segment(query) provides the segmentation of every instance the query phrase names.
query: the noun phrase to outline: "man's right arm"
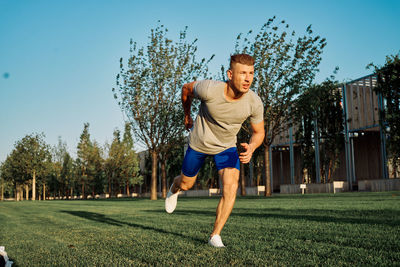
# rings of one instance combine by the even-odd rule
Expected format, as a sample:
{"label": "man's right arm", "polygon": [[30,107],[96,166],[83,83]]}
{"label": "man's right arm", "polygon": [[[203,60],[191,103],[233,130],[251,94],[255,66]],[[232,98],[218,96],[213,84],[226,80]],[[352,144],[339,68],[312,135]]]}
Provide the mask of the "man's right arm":
{"label": "man's right arm", "polygon": [[191,106],[192,100],[194,96],[194,90],[195,80],[194,82],[188,83],[183,85],[182,90],[181,98],[185,116],[184,119],[185,129],[189,131],[191,129],[193,125],[193,121],[190,114],[191,114]]}

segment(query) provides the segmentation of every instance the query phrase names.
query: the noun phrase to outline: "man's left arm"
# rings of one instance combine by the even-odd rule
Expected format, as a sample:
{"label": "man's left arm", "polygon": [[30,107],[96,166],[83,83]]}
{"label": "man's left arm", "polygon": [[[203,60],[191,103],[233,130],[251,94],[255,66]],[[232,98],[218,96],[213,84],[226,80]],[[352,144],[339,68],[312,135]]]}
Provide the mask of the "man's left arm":
{"label": "man's left arm", "polygon": [[264,127],[264,121],[260,122],[255,124],[251,123],[252,131],[252,135],[249,143],[241,143],[240,145],[244,148],[244,152],[240,153],[239,158],[242,164],[243,163],[244,164],[249,163],[254,152],[262,143],[264,139],[265,134]]}

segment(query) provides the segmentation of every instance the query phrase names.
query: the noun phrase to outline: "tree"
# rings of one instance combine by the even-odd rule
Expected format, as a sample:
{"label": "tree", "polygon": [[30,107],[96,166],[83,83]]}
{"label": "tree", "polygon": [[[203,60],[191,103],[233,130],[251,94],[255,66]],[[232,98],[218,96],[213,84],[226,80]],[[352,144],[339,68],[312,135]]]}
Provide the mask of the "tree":
{"label": "tree", "polygon": [[64,188],[64,192],[68,200],[73,194],[73,189],[75,185],[75,181],[73,173],[73,160],[69,153],[66,151],[63,158],[62,162],[61,177],[62,182],[63,180]]}
{"label": "tree", "polygon": [[138,156],[135,151],[133,145],[133,139],[131,133],[131,125],[128,123],[126,123],[125,126],[123,138],[121,145],[123,153],[122,168],[122,177],[124,181],[125,185],[125,192],[128,196],[130,193],[130,189],[129,191],[130,186],[140,184],[142,183],[143,178],[140,174],[139,161]]}
{"label": "tree", "polygon": [[19,199],[19,188],[18,184],[22,182],[23,180],[24,174],[22,174],[22,170],[17,166],[18,164],[16,157],[14,155],[16,154],[14,149],[7,157],[5,161],[2,163],[1,168],[1,177],[4,182],[8,182],[13,184],[14,186],[14,196],[17,202]]}
{"label": "tree", "polygon": [[[254,38],[252,38],[252,29],[243,40],[243,35],[239,34],[237,40],[235,49],[237,53],[241,52],[251,54],[255,59],[255,75],[253,84],[254,89],[261,98],[264,104],[265,138],[263,143],[264,149],[264,168],[266,180],[266,188],[265,193],[267,196],[271,195],[269,163],[269,149],[274,140],[275,136],[282,132],[286,122],[291,122],[291,116],[289,109],[293,104],[295,98],[302,90],[310,85],[314,78],[321,60],[322,51],[326,44],[326,40],[318,36],[314,36],[311,29],[311,25],[307,27],[305,35],[294,41],[295,36],[295,32],[288,33],[289,25],[282,21],[280,23],[275,21],[276,17],[273,17],[266,22]],[[279,29],[282,25],[283,30]]]}
{"label": "tree", "polygon": [[80,137],[80,140],[77,147],[77,157],[76,164],[78,167],[78,174],[80,178],[81,192],[83,198],[86,198],[86,193],[91,186],[92,188],[92,196],[94,197],[96,191],[96,187],[103,187],[103,159],[101,155],[102,153],[101,149],[97,143],[90,140],[89,127],[89,123],[85,123],[83,131]]}
{"label": "tree", "polygon": [[[341,104],[341,92],[339,89],[339,84],[335,81],[329,79],[320,84],[315,84],[306,89],[295,101],[295,107],[293,111],[294,115],[294,121],[301,122],[295,125],[299,128],[296,134],[296,143],[300,145],[303,157],[303,169],[307,169],[307,173],[315,176],[313,171],[315,162],[314,138],[318,138],[320,145],[320,157],[321,167],[319,171],[324,182],[331,182],[331,177],[334,170],[338,167],[339,161],[339,155],[342,150],[344,145],[343,126],[343,110]],[[317,132],[314,130],[318,128]]]}
{"label": "tree", "polygon": [[122,57],[120,61],[120,72],[116,77],[117,90],[113,87],[114,97],[118,99],[118,103],[129,119],[136,139],[148,148],[152,159],[152,170],[150,194],[152,200],[157,199],[157,164],[159,152],[169,151],[167,147],[177,136],[181,136],[184,130],[183,121],[183,111],[180,98],[181,89],[184,83],[195,80],[199,77],[206,77],[208,70],[207,65],[212,58],[198,61],[195,56],[197,51],[196,40],[190,43],[186,41],[187,26],[180,34],[179,39],[176,43],[167,38],[167,29],[162,25],[151,30],[148,46],[139,48],[136,43],[131,40],[130,56],[127,63],[127,69],[125,69]]}
{"label": "tree", "polygon": [[377,84],[375,88],[377,93],[382,95],[385,100],[386,104],[381,113],[380,122],[382,128],[386,136],[388,136],[387,141],[387,148],[389,161],[391,162],[393,169],[392,175],[397,179],[397,173],[400,166],[400,54],[385,57],[387,58],[384,66],[376,66],[372,64],[368,65],[375,67],[375,71],[377,75]]}
{"label": "tree", "polygon": [[32,134],[26,136],[16,143],[15,148],[15,153],[13,156],[17,161],[17,166],[14,167],[20,168],[22,179],[18,182],[28,182],[28,180],[32,180],[32,200],[36,200],[36,187],[37,177],[44,179],[48,174],[47,162],[51,161],[51,157],[49,147],[44,140],[44,134]]}
{"label": "tree", "polygon": [[114,138],[108,152],[108,157],[105,164],[108,181],[108,190],[109,194],[122,193],[123,190],[126,195],[130,195],[130,186],[142,183],[143,178],[140,175],[139,162],[138,157],[133,147],[133,139],[131,133],[131,127],[129,123],[125,123],[125,131],[121,142],[120,132],[117,128],[114,132]]}
{"label": "tree", "polygon": [[65,196],[66,190],[65,186],[66,188],[65,182],[62,175],[64,163],[65,154],[67,153],[67,147],[66,143],[62,141],[61,136],[60,138],[59,136],[57,145],[53,146],[52,151],[53,168],[54,174],[53,189],[55,196],[58,192],[58,196],[61,197]]}
{"label": "tree", "polygon": [[0,164],[0,200],[4,200],[5,197],[10,197],[14,191],[15,194],[16,193],[13,189],[13,180],[14,174],[13,174],[11,169],[10,168],[10,157],[8,156],[4,162]]}
{"label": "tree", "polygon": [[105,162],[105,169],[108,182],[108,193],[111,197],[115,192],[114,189],[117,184],[119,189],[119,182],[121,178],[121,172],[122,158],[123,156],[121,152],[121,143],[120,132],[117,128],[113,133],[114,138],[108,150],[108,156]]}
{"label": "tree", "polygon": [[29,184],[32,184],[32,200],[36,200],[36,190],[37,178],[39,178],[39,182],[42,182],[49,173],[48,164],[51,160],[51,157],[48,146],[44,141],[44,134],[32,134],[27,136],[16,142],[14,149],[7,157],[5,161],[2,165],[2,176],[5,181],[13,183],[15,188],[15,196],[16,200],[22,199],[22,187],[25,186],[26,194],[27,199],[29,192],[28,188]]}
{"label": "tree", "polygon": [[99,144],[95,141],[92,142],[93,145],[91,151],[90,158],[91,174],[90,172],[91,177],[92,197],[94,198],[96,194],[104,192],[105,182],[104,162],[105,162],[103,155],[103,150]]}

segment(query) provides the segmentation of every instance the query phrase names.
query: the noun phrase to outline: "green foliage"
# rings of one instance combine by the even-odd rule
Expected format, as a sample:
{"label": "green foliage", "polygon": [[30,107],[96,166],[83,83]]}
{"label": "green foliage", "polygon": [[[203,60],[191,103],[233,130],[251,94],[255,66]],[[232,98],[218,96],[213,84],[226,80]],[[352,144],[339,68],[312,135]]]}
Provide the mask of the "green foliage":
{"label": "green foliage", "polygon": [[9,180],[6,173],[7,171],[7,167],[5,166],[6,162],[2,162],[1,164],[0,162],[0,199],[3,200],[4,198],[8,198],[11,197],[14,190],[13,185],[13,181]]}
{"label": "green foliage", "polygon": [[6,180],[11,181],[15,184],[21,184],[26,183],[34,177],[32,176],[36,176],[38,180],[45,180],[50,171],[48,163],[51,162],[51,157],[49,147],[44,140],[44,134],[30,134],[32,135],[27,135],[20,140],[16,142],[15,147],[11,153],[6,159],[3,165],[3,175]]}
{"label": "green foliage", "polygon": [[[344,145],[343,126],[343,112],[341,104],[341,92],[339,89],[339,85],[336,81],[330,80],[326,80],[325,82],[308,87],[295,101],[295,108],[293,112],[294,116],[294,121],[299,122],[294,125],[297,129],[296,134],[296,143],[301,146],[303,161],[303,169],[307,169],[307,173],[312,175],[314,181],[315,179],[314,170],[315,163],[314,138],[318,134],[320,152],[321,174],[323,182],[331,182],[331,176],[334,170],[338,167],[339,161],[339,155],[342,150]],[[315,132],[315,123],[317,123],[318,133]]]}
{"label": "green foliage", "polygon": [[207,246],[207,240],[211,231],[219,198],[181,198],[174,214],[168,214],[162,209],[163,201],[151,201],[143,199],[127,200],[60,201],[33,203],[29,202],[5,202],[0,204],[5,216],[0,216],[0,225],[7,231],[0,231],[0,239],[5,246],[8,254],[16,266],[396,266],[400,261],[400,197],[397,191],[383,193],[351,193],[308,195],[275,195],[269,199],[254,197],[238,198],[232,213],[221,235],[227,248],[217,249]]}
{"label": "green foliage", "polygon": [[124,192],[127,193],[130,186],[141,184],[143,179],[140,173],[138,157],[133,147],[133,141],[131,133],[131,127],[129,123],[125,123],[125,130],[122,142],[119,129],[114,131],[114,137],[112,143],[109,148],[108,157],[105,162],[105,168],[108,181],[108,192],[113,195]]}
{"label": "green foliage", "polygon": [[139,160],[138,156],[134,149],[133,144],[133,139],[131,133],[132,129],[130,123],[125,124],[124,134],[122,142],[122,148],[124,157],[122,163],[122,176],[125,181],[126,186],[138,185],[142,184],[143,177],[140,175]]}
{"label": "green foliage", "polygon": [[67,147],[66,143],[62,141],[61,137],[58,137],[58,143],[51,149],[52,155],[52,161],[51,165],[52,173],[49,180],[49,191],[53,193],[53,196],[64,196],[66,192],[66,185],[65,176],[60,175],[66,170],[63,170],[64,166],[64,159],[66,154],[68,154]]}
{"label": "green foliage", "polygon": [[65,193],[66,196],[71,196],[71,192],[73,192],[73,188],[74,188],[77,182],[73,174],[74,168],[73,164],[74,164],[73,158],[72,158],[68,152],[65,152],[62,161],[62,167],[60,176],[63,189],[65,189],[61,191]]}
{"label": "green foliage", "polygon": [[197,49],[196,43],[197,39],[189,43],[186,41],[187,27],[180,34],[178,42],[174,42],[167,37],[167,29],[162,25],[151,30],[148,46],[139,48],[136,42],[131,41],[131,54],[128,60],[126,70],[121,57],[120,64],[120,72],[117,76],[117,90],[113,88],[114,96],[118,101],[121,108],[131,120],[135,137],[151,150],[159,149],[170,140],[182,134],[184,130],[183,119],[183,110],[181,106],[180,94],[183,84],[206,76],[208,71],[207,65],[212,58],[197,60],[195,56]]}
{"label": "green foliage", "polygon": [[80,137],[80,140],[77,147],[77,157],[76,164],[80,182],[81,186],[81,193],[85,199],[86,193],[89,192],[89,188],[91,188],[92,197],[97,192],[103,192],[104,173],[103,166],[104,160],[102,157],[102,150],[97,143],[90,140],[89,127],[89,123],[85,123],[83,131]]}
{"label": "green foliage", "polygon": [[310,24],[307,28],[305,34],[294,41],[296,35],[294,31],[289,32],[289,25],[285,21],[277,22],[275,16],[261,27],[260,31],[253,37],[251,29],[244,38],[242,34],[238,34],[235,51],[236,53],[243,52],[252,55],[255,59],[255,73],[253,87],[261,98],[264,105],[264,115],[266,135],[264,145],[269,146],[278,134],[287,127],[287,123],[290,119],[289,109],[292,105],[295,97],[311,84],[318,70],[318,66],[321,60],[322,51],[326,44],[326,40],[318,36],[314,36]]}
{"label": "green foliage", "polygon": [[374,66],[378,78],[375,90],[385,98],[385,102],[386,104],[382,113],[380,124],[388,138],[387,139],[387,148],[390,160],[393,167],[393,176],[397,177],[397,172],[400,167],[400,54],[387,56],[386,61],[384,66]]}

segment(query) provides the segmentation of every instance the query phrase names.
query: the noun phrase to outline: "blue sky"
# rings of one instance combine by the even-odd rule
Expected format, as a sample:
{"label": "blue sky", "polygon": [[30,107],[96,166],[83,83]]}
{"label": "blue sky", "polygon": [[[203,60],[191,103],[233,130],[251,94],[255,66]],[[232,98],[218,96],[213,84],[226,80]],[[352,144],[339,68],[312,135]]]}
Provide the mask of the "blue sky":
{"label": "blue sky", "polygon": [[230,54],[234,49],[235,37],[240,33],[246,33],[251,29],[256,31],[271,17],[276,15],[279,20],[285,19],[298,34],[304,33],[307,26],[311,24],[315,33],[327,39],[327,44],[316,82],[320,82],[330,75],[336,66],[340,68],[337,78],[341,81],[359,78],[370,73],[365,67],[371,62],[382,65],[386,56],[400,52],[400,1],[354,1],[350,0],[322,1],[291,1],[287,0],[273,1],[159,1],[106,1],[0,0],[0,163],[11,152],[16,141],[33,132],[44,133],[48,144],[55,145],[59,136],[66,142],[71,153],[75,155],[76,147],[85,122],[90,123],[90,136],[102,145],[106,142],[110,142],[115,128],[123,129],[124,117],[113,97],[111,90],[115,85],[115,77],[119,70],[119,58],[129,56],[129,42],[130,38],[145,46],[150,30],[156,26],[159,19],[170,31],[170,38],[177,39],[179,31],[188,26],[188,40],[198,38],[198,57],[208,57],[215,53],[215,58],[209,66],[212,74],[216,74],[222,64],[226,65]]}

